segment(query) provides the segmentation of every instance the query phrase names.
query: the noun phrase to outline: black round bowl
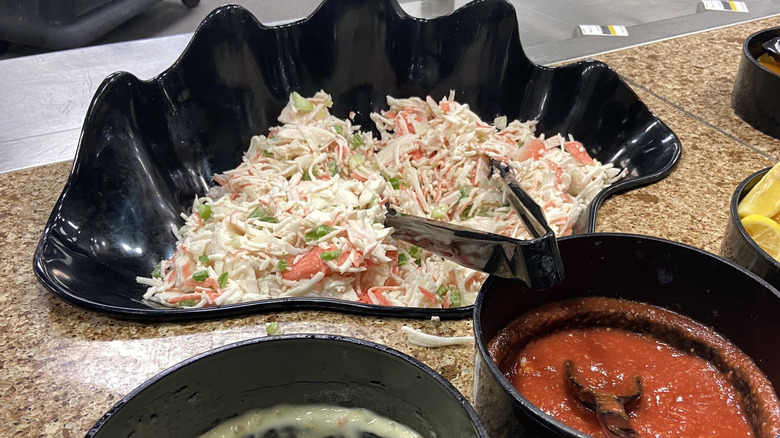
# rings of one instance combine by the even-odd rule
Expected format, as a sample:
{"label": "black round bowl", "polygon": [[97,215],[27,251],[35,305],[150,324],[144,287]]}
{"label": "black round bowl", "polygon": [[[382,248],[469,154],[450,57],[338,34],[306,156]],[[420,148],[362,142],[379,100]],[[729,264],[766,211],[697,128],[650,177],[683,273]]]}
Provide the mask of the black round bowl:
{"label": "black round bowl", "polygon": [[223,421],[250,410],[267,408],[280,404],[303,404],[322,403],[347,407],[361,407],[411,427],[426,437],[488,437],[473,409],[461,394],[445,379],[417,360],[385,346],[361,340],[331,335],[283,335],[244,341],[207,352],[187,360],[163,372],[145,383],[118,402],[87,434],[87,438],[146,437],[196,437]]}
{"label": "black round bowl", "polygon": [[730,203],[730,215],[725,234],[721,244],[720,255],[751,271],[777,288],[780,287],[780,263],[754,242],[741,223],[737,210],[738,204],[742,199],[759,181],[771,168],[766,168],[751,175],[740,183],[733,194]]}
{"label": "black round bowl", "polygon": [[780,28],[773,28],[760,31],[749,36],[743,44],[742,55],[740,64],[732,94],[732,107],[737,115],[750,125],[764,133],[780,139],[780,76],[760,65],[757,59],[764,51],[761,45],[772,38],[780,36]]}
{"label": "black round bowl", "polygon": [[520,394],[503,375],[488,354],[486,346],[496,333],[516,317],[544,304],[569,298],[595,296],[622,298],[659,306],[689,317],[714,329],[743,350],[761,368],[775,388],[780,388],[780,344],[776,335],[780,332],[780,294],[767,283],[748,271],[713,254],[682,244],[646,236],[607,233],[576,236],[560,239],[559,245],[565,269],[565,281],[547,290],[534,291],[507,280],[492,278],[484,285],[475,305],[474,328],[478,352],[476,360],[474,406],[491,437],[516,437],[533,438],[572,437],[583,438],[588,436],[567,426],[541,411]]}

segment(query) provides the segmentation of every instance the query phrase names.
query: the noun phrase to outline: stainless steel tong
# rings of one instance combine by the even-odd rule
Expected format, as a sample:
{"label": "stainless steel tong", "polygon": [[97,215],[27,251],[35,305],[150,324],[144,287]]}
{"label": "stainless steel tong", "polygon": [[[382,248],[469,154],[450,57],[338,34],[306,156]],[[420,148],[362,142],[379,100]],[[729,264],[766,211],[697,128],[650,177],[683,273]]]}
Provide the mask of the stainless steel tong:
{"label": "stainless steel tong", "polygon": [[564,271],[555,235],[548,225],[541,209],[521,187],[515,178],[509,165],[491,158],[491,165],[494,171],[498,170],[502,179],[509,189],[509,200],[512,207],[517,213],[532,236],[532,240],[522,240],[420,217],[401,214],[389,207],[384,225],[394,228],[394,237],[411,243],[463,266],[505,278],[519,280],[532,289],[539,289],[551,287],[564,279]]}

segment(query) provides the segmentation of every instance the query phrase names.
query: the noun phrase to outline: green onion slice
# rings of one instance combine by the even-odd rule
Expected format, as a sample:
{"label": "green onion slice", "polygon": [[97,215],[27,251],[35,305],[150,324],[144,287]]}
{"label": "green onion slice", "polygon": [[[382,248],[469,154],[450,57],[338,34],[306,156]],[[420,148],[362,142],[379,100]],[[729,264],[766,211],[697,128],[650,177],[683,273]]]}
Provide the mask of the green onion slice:
{"label": "green onion slice", "polygon": [[228,283],[228,272],[223,272],[223,273],[219,275],[218,279],[217,279],[219,287],[222,288],[226,287]]}
{"label": "green onion slice", "polygon": [[197,206],[197,212],[200,217],[205,220],[206,220],[210,218],[212,214],[212,210],[210,205],[206,204],[201,204]]}
{"label": "green onion slice", "polygon": [[205,280],[209,277],[208,271],[206,270],[202,270],[196,272],[192,274],[192,279],[196,281],[201,282]]}
{"label": "green onion slice", "polygon": [[320,258],[325,261],[334,260],[338,259],[341,255],[343,251],[340,249],[330,251],[326,251],[320,254]]}
{"label": "green onion slice", "polygon": [[314,109],[314,105],[307,99],[303,97],[297,92],[293,92],[291,96],[293,104],[296,109],[301,112],[308,112]]}

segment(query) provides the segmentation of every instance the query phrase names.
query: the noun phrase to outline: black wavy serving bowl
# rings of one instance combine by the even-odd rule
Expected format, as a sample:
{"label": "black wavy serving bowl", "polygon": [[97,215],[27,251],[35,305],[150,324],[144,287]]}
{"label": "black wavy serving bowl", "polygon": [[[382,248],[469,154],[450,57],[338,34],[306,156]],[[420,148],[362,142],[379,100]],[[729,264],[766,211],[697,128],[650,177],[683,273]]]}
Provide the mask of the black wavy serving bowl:
{"label": "black wavy serving bowl", "polygon": [[172,67],[151,80],[141,81],[129,73],[115,73],[103,82],[89,107],[71,175],[48,221],[33,259],[37,278],[56,295],[76,305],[118,317],[159,321],[198,319],[266,311],[321,309],[382,316],[468,318],[474,306],[451,309],[394,308],[328,299],[288,298],[202,309],[174,309],[150,306],[141,299],[146,287],[135,282],[136,276],[148,276],[159,260],[170,258],[176,244],[170,228],[182,225],[180,214],[191,208],[193,197],[206,193],[213,174],[237,167],[252,135],[267,133],[294,90],[308,96],[322,88],[334,97],[333,113],[341,118],[356,110],[356,123],[372,127],[368,114],[386,107],[386,97],[431,96],[438,99],[455,89],[457,100],[467,103],[486,121],[503,114],[510,119],[538,120],[538,134],[572,134],[599,160],[627,170],[626,178],[600,193],[573,229],[575,233],[593,232],[598,206],[610,195],[659,180],[669,173],[680,157],[681,145],[674,133],[656,117],[612,69],[600,62],[581,62],[556,68],[533,65],[522,51],[515,8],[503,0],[481,0],[468,5],[446,16],[424,21],[407,15],[395,0],[326,0],[309,18],[287,25],[266,27],[240,6],[224,6],[211,13],[202,23],[185,51]]}
{"label": "black wavy serving bowl", "polygon": [[427,438],[441,437],[488,438],[469,402],[444,378],[417,360],[388,347],[362,340],[338,336],[319,335],[282,335],[248,340],[212,350],[189,359],[157,375],[127,395],[106,413],[87,434],[88,438],[145,437],[196,437],[224,421],[250,410],[270,408],[279,404],[326,404],[352,408],[363,408],[412,428]]}
{"label": "black wavy serving bowl", "polygon": [[780,138],[780,75],[779,75],[760,65],[757,59],[764,51],[761,45],[772,38],[780,36],[780,28],[773,28],[757,32],[749,36],[743,44],[741,60],[732,94],[731,105],[737,115],[753,127],[766,134],[776,138]]}
{"label": "black wavy serving bowl", "polygon": [[683,244],[646,236],[603,233],[560,238],[559,246],[567,277],[561,284],[543,291],[534,291],[499,278],[492,278],[484,285],[475,305],[474,328],[478,352],[476,357],[474,407],[491,437],[558,438],[585,438],[589,436],[567,426],[541,411],[518,392],[504,376],[490,357],[486,348],[489,341],[514,318],[544,304],[576,297],[601,296],[627,299],[659,306],[689,317],[712,328],[728,339],[754,360],[778,391],[780,384],[780,293],[754,274],[713,254]]}
{"label": "black wavy serving bowl", "polygon": [[721,243],[720,254],[724,257],[749,270],[768,282],[776,288],[780,288],[780,263],[755,243],[743,226],[738,215],[738,205],[741,200],[759,181],[772,167],[759,171],[749,176],[738,185],[731,198],[729,210],[729,219],[723,239]]}

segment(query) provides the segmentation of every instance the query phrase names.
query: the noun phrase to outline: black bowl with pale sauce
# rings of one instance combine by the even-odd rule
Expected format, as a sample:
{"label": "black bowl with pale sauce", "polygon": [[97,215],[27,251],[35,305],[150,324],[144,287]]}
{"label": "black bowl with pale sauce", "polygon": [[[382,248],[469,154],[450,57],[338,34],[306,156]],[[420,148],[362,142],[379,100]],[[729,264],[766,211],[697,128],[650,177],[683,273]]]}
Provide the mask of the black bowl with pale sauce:
{"label": "black bowl with pale sauce", "polygon": [[463,438],[488,438],[472,406],[446,379],[416,359],[385,346],[362,340],[332,335],[308,334],[271,336],[236,343],[195,356],[157,375],[126,396],[107,412],[87,434],[87,438],[148,437],[196,437],[223,422],[248,411],[268,408],[281,404],[305,405],[322,404],[353,408],[363,408],[407,426],[426,438],[458,437]]}
{"label": "black bowl with pale sauce", "polygon": [[533,405],[506,379],[488,352],[488,344],[495,335],[517,317],[542,305],[579,297],[603,297],[620,298],[658,306],[685,316],[709,327],[729,340],[754,361],[777,391],[780,386],[780,343],[777,336],[780,331],[780,293],[759,277],[735,264],[710,253],[682,244],[646,236],[604,233],[560,238],[559,246],[565,270],[565,280],[560,284],[546,290],[530,290],[510,281],[492,277],[485,283],[475,305],[474,328],[478,352],[476,360],[474,406],[491,437],[558,438],[584,438],[588,436],[564,424]]}

